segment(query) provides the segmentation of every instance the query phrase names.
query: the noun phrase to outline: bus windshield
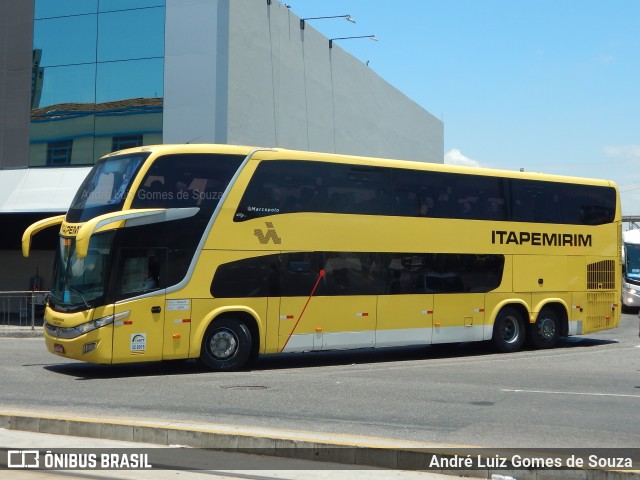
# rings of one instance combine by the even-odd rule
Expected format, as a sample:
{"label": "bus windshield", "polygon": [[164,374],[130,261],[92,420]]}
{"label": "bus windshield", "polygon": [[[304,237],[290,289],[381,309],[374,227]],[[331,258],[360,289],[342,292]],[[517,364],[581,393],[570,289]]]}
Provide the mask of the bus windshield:
{"label": "bus windshield", "polygon": [[93,307],[104,296],[111,251],[111,247],[115,234],[115,230],[94,235],[90,240],[88,253],[86,257],[82,259],[78,258],[75,251],[75,239],[60,237],[55,260],[54,280],[51,291],[51,304],[55,309],[64,311],[79,310]]}
{"label": "bus windshield", "polygon": [[132,180],[149,153],[135,153],[137,154],[113,156],[103,159],[96,164],[82,184],[70,206],[66,220],[71,223],[83,222],[100,215],[120,210],[123,205]]}
{"label": "bus windshield", "polygon": [[626,244],[625,247],[626,276],[631,279],[636,280],[640,280],[640,244]]}

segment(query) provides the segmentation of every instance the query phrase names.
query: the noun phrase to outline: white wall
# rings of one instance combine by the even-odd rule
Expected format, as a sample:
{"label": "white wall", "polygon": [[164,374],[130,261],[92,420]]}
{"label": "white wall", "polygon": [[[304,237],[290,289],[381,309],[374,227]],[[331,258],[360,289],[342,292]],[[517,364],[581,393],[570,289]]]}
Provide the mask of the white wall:
{"label": "white wall", "polygon": [[226,143],[227,124],[226,119],[228,49],[228,36],[229,4],[228,0],[166,0],[163,138],[163,143]]}
{"label": "white wall", "polygon": [[277,0],[268,5],[266,0],[167,0],[164,129],[164,143],[211,142],[283,147],[297,149],[416,160],[443,163],[444,152],[443,123],[385,81],[381,77],[336,44],[329,50],[328,40],[310,25],[301,31],[298,17]]}

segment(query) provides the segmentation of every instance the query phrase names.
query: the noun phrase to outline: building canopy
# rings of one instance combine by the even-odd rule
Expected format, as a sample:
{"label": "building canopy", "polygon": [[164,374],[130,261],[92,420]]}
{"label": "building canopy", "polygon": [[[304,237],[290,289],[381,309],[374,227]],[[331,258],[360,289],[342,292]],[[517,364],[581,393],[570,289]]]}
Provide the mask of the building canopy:
{"label": "building canopy", "polygon": [[0,213],[58,212],[66,212],[80,185],[92,167],[79,167],[77,168],[39,168],[0,170]]}

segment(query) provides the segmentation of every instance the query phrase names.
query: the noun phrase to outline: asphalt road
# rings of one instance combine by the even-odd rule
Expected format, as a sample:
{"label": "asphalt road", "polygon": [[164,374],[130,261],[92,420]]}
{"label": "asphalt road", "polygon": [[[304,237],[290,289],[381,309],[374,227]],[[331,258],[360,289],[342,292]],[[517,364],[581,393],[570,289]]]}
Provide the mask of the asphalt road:
{"label": "asphalt road", "polygon": [[137,364],[125,366],[98,366],[68,360],[48,354],[41,338],[0,338],[0,408],[30,409],[60,413],[132,417],[140,419],[175,420],[383,437],[458,445],[517,448],[562,447],[640,447],[640,344],[637,315],[623,315],[621,326],[616,330],[564,340],[557,349],[542,351],[526,350],[512,354],[496,354],[484,343],[343,353],[318,353],[276,356],[263,359],[256,370],[238,373],[210,373],[190,361]]}

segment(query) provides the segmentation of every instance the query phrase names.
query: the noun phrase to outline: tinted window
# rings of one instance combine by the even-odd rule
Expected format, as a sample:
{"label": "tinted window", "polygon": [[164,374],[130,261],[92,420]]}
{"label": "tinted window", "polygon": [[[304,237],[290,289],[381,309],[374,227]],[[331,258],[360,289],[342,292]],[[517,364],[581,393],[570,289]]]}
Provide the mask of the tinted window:
{"label": "tinted window", "polygon": [[566,195],[566,204],[571,213],[567,219],[567,223],[576,223],[588,225],[597,225],[611,222],[615,219],[616,199],[616,195],[613,188],[592,187],[588,186],[582,186],[578,189],[572,190],[570,195]]}
{"label": "tinted window", "polygon": [[477,292],[488,292],[498,287],[501,282],[504,263],[504,257],[500,255],[448,254],[432,254],[418,253],[414,254],[398,253],[385,255],[385,293],[390,294],[452,293]]}
{"label": "tinted window", "polygon": [[221,265],[217,269],[211,287],[211,292],[214,297],[225,298],[266,297],[280,295],[279,287],[280,265],[278,255],[267,255],[265,256],[246,259]]}
{"label": "tinted window", "polygon": [[122,247],[119,252],[121,269],[120,276],[120,280],[117,284],[117,291],[116,296],[118,299],[130,297],[138,295],[162,288],[167,286],[166,276],[167,272],[166,264],[167,260],[167,252],[166,248],[130,247]]}
{"label": "tinted window", "polygon": [[157,159],[146,174],[132,204],[132,208],[176,208],[201,207],[201,214],[210,215],[217,205],[228,184],[243,160],[244,156],[230,155],[200,154],[165,155]]}
{"label": "tinted window", "polygon": [[397,169],[393,171],[393,215],[404,216],[446,217],[450,216],[449,206],[451,193],[450,182],[451,175],[438,172],[429,172]]}
{"label": "tinted window", "polygon": [[[34,20],[34,48],[41,50],[42,55],[39,66],[45,68],[50,66],[75,65],[96,62],[97,32],[95,15],[72,15],[74,16],[50,18],[43,20]],[[68,96],[76,93],[67,92]],[[49,2],[49,4],[55,4],[59,2]],[[45,75],[45,80],[48,73],[48,69]]]}
{"label": "tinted window", "polygon": [[100,0],[99,5],[99,12],[132,9],[137,9],[161,6],[165,6],[165,0]]}
{"label": "tinted window", "polygon": [[161,143],[163,109],[165,0],[35,0],[33,35],[31,110],[29,165],[45,165],[47,152],[43,144],[65,140],[73,142],[69,164],[76,165],[93,164],[110,151],[110,137],[116,135],[139,135],[144,145]]}
{"label": "tinted window", "polygon": [[201,207],[196,215],[189,218],[123,229],[118,231],[118,274],[112,289],[116,299],[131,297],[155,288],[164,288],[177,284],[184,279],[208,222],[226,187],[244,157],[202,154],[169,155],[158,158],[150,168],[132,202],[132,208]]}
{"label": "tinted window", "polygon": [[436,272],[438,269],[437,263],[438,259],[436,254],[427,254],[394,253],[385,255],[384,276],[385,282],[384,294],[406,294],[433,293],[434,291],[428,281],[429,272]]}
{"label": "tinted window", "polygon": [[320,212],[354,214],[391,215],[390,170],[382,168],[319,162],[297,161],[267,161],[259,165],[242,199],[235,217],[236,222],[268,215],[302,212]]}
{"label": "tinted window", "polygon": [[442,218],[459,218],[497,220],[506,220],[504,185],[505,180],[497,177],[452,174],[452,173],[407,170],[397,169],[393,171],[393,215],[404,216],[418,216]]}
{"label": "tinted window", "polygon": [[320,262],[325,273],[319,284],[316,295],[321,296],[344,295],[373,295],[381,292],[381,259],[378,254],[370,253],[335,252],[320,253]]}
{"label": "tinted window", "polygon": [[[498,287],[501,283],[505,257],[498,255],[448,254],[418,253],[301,252],[297,253],[264,256],[240,260],[219,266],[212,281],[211,292],[214,297],[229,298],[279,296],[288,297],[292,296],[309,297],[317,284],[314,296],[368,295],[385,294],[426,294],[480,292],[488,292]],[[320,278],[320,270],[326,273]]]}
{"label": "tinted window", "polygon": [[98,16],[98,27],[99,37],[97,47],[97,62],[107,62],[120,60],[158,58],[164,56],[164,8],[142,8],[144,9],[129,10],[104,13]]}
{"label": "tinted window", "polygon": [[554,184],[543,182],[512,180],[512,202],[511,206],[512,212],[512,217],[513,221],[544,223],[548,223],[561,220],[562,214],[562,201],[560,189]]}
{"label": "tinted window", "polygon": [[505,197],[503,190],[503,180],[497,177],[466,175],[451,175],[451,188],[453,195],[453,203],[452,208],[454,212],[453,217],[460,218],[482,220],[506,220]]}
{"label": "tinted window", "polygon": [[511,180],[511,200],[512,220],[522,222],[551,223],[589,225],[594,225],[612,222],[615,216],[616,202],[616,196],[614,188],[537,181]]}
{"label": "tinted window", "polygon": [[126,199],[132,182],[149,153],[139,153],[131,155],[120,155],[104,159],[95,165],[80,187],[74,198],[68,211],[66,220],[71,223],[83,222],[100,215],[121,210]]}
{"label": "tinted window", "polygon": [[179,283],[185,277],[206,224],[206,219],[196,217],[118,230],[117,245],[117,275],[113,288],[116,300],[133,296],[158,288],[165,288]]}
{"label": "tinted window", "polygon": [[[482,293],[490,291],[498,287],[501,283],[504,264],[504,256],[500,255],[451,254],[440,254],[441,260],[439,270],[439,286],[434,290],[444,293],[460,293],[464,292],[475,293]],[[437,280],[433,286],[438,285]]]}
{"label": "tinted window", "polygon": [[72,15],[78,15],[90,13],[95,13],[97,9],[97,0],[56,0],[54,3],[49,0],[35,0],[35,13],[34,15],[36,19]]}
{"label": "tinted window", "polygon": [[402,169],[395,169],[306,161],[270,161],[259,164],[236,213],[235,222],[271,215],[301,212],[314,212],[383,215],[545,223],[595,225],[613,221],[616,208],[616,194],[613,188],[475,175]]}
{"label": "tinted window", "polygon": [[320,269],[318,255],[310,252],[300,252],[281,255],[280,259],[281,263],[280,270],[280,291],[282,296],[310,296],[317,281]]}

